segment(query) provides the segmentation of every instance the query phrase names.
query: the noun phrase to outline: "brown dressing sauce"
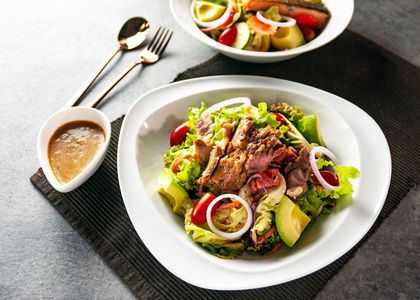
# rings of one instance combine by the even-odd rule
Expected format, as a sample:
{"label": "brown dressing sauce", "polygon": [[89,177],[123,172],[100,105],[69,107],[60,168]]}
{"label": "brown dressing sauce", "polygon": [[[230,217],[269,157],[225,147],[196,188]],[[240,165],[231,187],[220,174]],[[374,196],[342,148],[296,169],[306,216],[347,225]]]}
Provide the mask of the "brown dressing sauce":
{"label": "brown dressing sauce", "polygon": [[100,150],[104,143],[106,138],[103,128],[97,124],[89,121],[73,121],[65,124],[58,128],[50,139],[48,147],[48,154],[49,162],[54,174],[60,183],[68,183],[84,170],[94,158],[97,152]]}

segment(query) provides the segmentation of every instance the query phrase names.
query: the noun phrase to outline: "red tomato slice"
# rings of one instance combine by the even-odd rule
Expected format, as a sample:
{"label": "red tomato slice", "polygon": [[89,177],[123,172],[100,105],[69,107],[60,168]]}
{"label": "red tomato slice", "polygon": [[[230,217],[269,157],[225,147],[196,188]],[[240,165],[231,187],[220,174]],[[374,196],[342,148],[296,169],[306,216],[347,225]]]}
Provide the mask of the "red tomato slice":
{"label": "red tomato slice", "polygon": [[267,174],[268,178],[268,180],[266,180],[266,187],[272,187],[277,186],[280,182],[280,176],[279,169],[275,168],[271,168],[273,169],[268,169],[265,173]]}
{"label": "red tomato slice", "polygon": [[275,34],[277,30],[277,26],[269,25],[260,21],[256,15],[255,14],[252,18],[248,19],[247,24],[250,29],[257,33],[259,33],[263,35],[273,35]]}
{"label": "red tomato slice", "polygon": [[280,114],[276,113],[273,113],[271,114],[276,116],[276,119],[279,123],[280,121],[280,125],[278,126],[282,126],[285,122],[285,121],[284,117]]}
{"label": "red tomato slice", "polygon": [[[208,192],[200,198],[200,199],[195,205],[192,212],[191,217],[191,221],[196,225],[201,225],[207,222],[206,215],[207,209],[210,204],[216,197],[212,193]],[[215,214],[217,210],[218,204],[217,204],[212,208],[211,215],[212,216]]]}
{"label": "red tomato slice", "polygon": [[315,34],[313,30],[308,26],[303,24],[299,24],[301,25],[298,25],[306,41],[308,42],[314,39],[315,38]]}
{"label": "red tomato slice", "polygon": [[319,29],[320,27],[318,22],[313,16],[302,14],[304,15],[299,15],[294,17],[295,20],[298,25],[306,25],[313,29]]}
{"label": "red tomato slice", "polygon": [[237,36],[238,32],[236,27],[233,26],[223,31],[221,35],[219,36],[218,41],[218,42],[227,46],[231,46],[235,40]]}
{"label": "red tomato slice", "polygon": [[[326,182],[333,186],[338,186],[339,184],[339,179],[337,173],[336,173],[332,171],[320,171],[321,176],[325,179]],[[311,177],[311,178],[316,185],[321,185],[321,184],[316,176],[312,172]]]}
{"label": "red tomato slice", "polygon": [[172,133],[170,139],[170,146],[173,147],[173,146],[181,144],[185,137],[189,127],[188,126],[188,121],[186,121],[176,128],[175,129]]}
{"label": "red tomato slice", "polygon": [[[272,168],[274,169],[268,169],[267,171],[263,172],[256,172],[256,174],[258,174],[262,176],[264,183],[265,188],[270,188],[278,185],[280,182],[279,170],[276,168]],[[260,179],[257,179],[257,178],[252,180],[250,184],[251,188],[251,191],[254,193],[261,190],[263,188],[263,184]]]}

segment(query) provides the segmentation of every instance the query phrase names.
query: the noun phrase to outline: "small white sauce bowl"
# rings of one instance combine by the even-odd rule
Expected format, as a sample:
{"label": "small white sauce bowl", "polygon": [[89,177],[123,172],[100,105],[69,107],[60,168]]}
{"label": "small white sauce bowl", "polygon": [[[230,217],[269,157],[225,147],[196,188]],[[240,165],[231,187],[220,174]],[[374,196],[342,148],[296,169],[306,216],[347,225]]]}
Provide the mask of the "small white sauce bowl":
{"label": "small white sauce bowl", "polygon": [[[111,136],[111,125],[109,120],[105,114],[95,108],[85,107],[72,107],[60,111],[51,116],[43,125],[38,135],[37,150],[40,163],[46,177],[50,184],[58,191],[64,193],[69,192],[75,189],[85,182],[88,178],[94,174],[103,161],[108,149]],[[48,147],[50,139],[58,128],[65,124],[74,121],[90,121],[99,125],[103,128],[105,135],[105,140],[103,146],[97,153],[94,158],[84,170],[69,182],[64,184],[59,182],[52,170],[49,160],[48,153]]]}

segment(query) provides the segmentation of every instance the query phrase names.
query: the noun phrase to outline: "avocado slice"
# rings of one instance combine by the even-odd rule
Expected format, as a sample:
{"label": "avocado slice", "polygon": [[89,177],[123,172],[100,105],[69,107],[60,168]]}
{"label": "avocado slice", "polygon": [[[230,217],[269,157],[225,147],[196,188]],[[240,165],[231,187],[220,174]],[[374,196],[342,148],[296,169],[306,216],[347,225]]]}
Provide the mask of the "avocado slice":
{"label": "avocado slice", "polygon": [[283,196],[277,208],[275,215],[276,224],[277,230],[279,234],[282,239],[289,247],[293,247],[293,246],[299,238],[301,234],[311,220],[306,214],[302,212],[299,206],[292,201],[286,196]]}
{"label": "avocado slice", "polygon": [[291,27],[280,27],[275,34],[271,36],[271,45],[277,50],[292,49],[300,46],[306,43],[303,35],[298,25],[295,25]]}
{"label": "avocado slice", "polygon": [[310,143],[316,143],[321,146],[326,146],[321,134],[319,118],[315,115],[308,115],[297,121],[296,126],[296,127],[302,134],[307,140]]}
{"label": "avocado slice", "polygon": [[176,182],[175,178],[175,174],[169,169],[165,168],[160,174],[158,178],[158,189],[157,191],[166,197],[173,208],[173,211],[178,214],[182,214],[182,209],[185,202],[189,197],[189,196],[185,189]]}
{"label": "avocado slice", "polygon": [[194,11],[196,16],[200,21],[204,22],[208,22],[216,20],[220,18],[225,11],[226,7],[221,5],[210,2],[204,1],[196,1],[196,3],[194,7]]}

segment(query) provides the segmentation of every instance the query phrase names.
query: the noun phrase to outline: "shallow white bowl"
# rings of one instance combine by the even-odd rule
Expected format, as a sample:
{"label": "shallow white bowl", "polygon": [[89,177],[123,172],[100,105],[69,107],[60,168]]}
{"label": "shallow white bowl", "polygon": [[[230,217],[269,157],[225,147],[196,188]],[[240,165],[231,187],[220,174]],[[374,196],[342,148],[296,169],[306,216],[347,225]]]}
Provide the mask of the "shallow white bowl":
{"label": "shallow white bowl", "polygon": [[[104,160],[109,144],[111,136],[111,126],[108,117],[100,111],[96,109],[88,107],[72,107],[60,111],[51,116],[43,125],[38,135],[37,149],[40,163],[46,177],[50,184],[58,191],[63,193],[72,191],[85,182],[88,178],[94,174]],[[93,122],[99,125],[103,128],[105,135],[105,141],[102,147],[95,156],[91,163],[78,175],[74,179],[69,182],[64,184],[60,183],[54,174],[50,165],[48,155],[48,145],[51,137],[60,126],[73,121],[80,121],[85,120]]]}
{"label": "shallow white bowl", "polygon": [[[265,77],[249,76],[214,76],[182,81],[158,88],[140,97],[130,108],[123,122],[118,147],[118,172],[121,191],[127,211],[135,229],[146,246],[161,264],[177,276],[189,283],[204,288],[223,290],[250,289],[279,284],[307,275],[329,264],[344,254],[360,241],[374,223],[384,203],[389,187],[391,172],[391,159],[388,144],[381,130],[372,118],[355,105],[339,97],[312,87],[288,81]],[[163,168],[163,154],[170,148],[169,139],[173,129],[186,120],[189,106],[199,106],[202,101],[208,106],[227,99],[241,96],[249,97],[254,104],[264,101],[270,104],[284,102],[304,108],[306,113],[319,115],[322,134],[328,147],[339,159],[343,165],[352,165],[360,169],[361,175],[354,183],[354,199],[340,199],[332,214],[325,218],[319,218],[312,227],[303,234],[293,248],[283,247],[271,257],[245,254],[233,260],[225,260],[214,256],[193,241],[185,232],[183,219],[173,212],[167,200],[157,192],[157,178]]]}
{"label": "shallow white bowl", "polygon": [[199,41],[211,47],[229,57],[246,62],[261,63],[269,63],[282,61],[290,59],[299,55],[316,49],[332,41],[343,32],[348,25],[352,17],[354,9],[354,0],[323,0],[324,5],[331,11],[331,17],[324,31],[316,38],[312,41],[304,45],[297,48],[285,51],[263,52],[248,51],[233,48],[217,42],[210,38],[201,31],[194,22],[190,14],[190,8],[191,0],[170,0],[170,5],[172,13],[175,19],[181,27]]}

